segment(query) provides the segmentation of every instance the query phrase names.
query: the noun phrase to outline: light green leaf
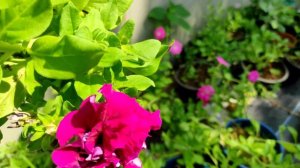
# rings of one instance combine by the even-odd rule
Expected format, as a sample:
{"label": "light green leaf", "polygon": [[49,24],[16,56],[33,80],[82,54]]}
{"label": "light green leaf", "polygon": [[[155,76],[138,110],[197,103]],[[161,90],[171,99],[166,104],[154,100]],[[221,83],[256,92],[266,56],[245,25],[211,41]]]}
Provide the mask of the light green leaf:
{"label": "light green leaf", "polygon": [[0,65],[0,83],[1,85],[2,75],[3,77],[2,67]]}
{"label": "light green leaf", "polygon": [[128,20],[122,27],[120,31],[118,32],[118,36],[121,42],[121,44],[128,44],[130,41],[134,31],[134,28],[135,24],[133,20]]}
{"label": "light green leaf", "polygon": [[144,76],[140,75],[130,75],[125,78],[119,79],[115,79],[114,84],[115,87],[119,89],[120,88],[136,88],[138,90],[143,91],[150,87],[151,86],[155,86],[154,82],[150,79]]}
{"label": "light green leaf", "polygon": [[77,93],[82,99],[86,99],[88,96],[96,94],[97,92],[101,87],[104,83],[104,81],[103,76],[101,76],[97,74],[88,74],[90,75],[85,75],[80,77],[76,80],[74,84],[75,88],[75,89]]}
{"label": "light green leaf", "polygon": [[120,23],[121,19],[121,18],[124,14],[129,8],[133,0],[110,0],[106,3],[102,3],[101,6],[99,6],[101,13],[101,18],[106,28],[106,29],[110,30],[114,28]]}
{"label": "light green leaf", "polygon": [[28,40],[39,35],[45,31],[50,24],[53,15],[53,11],[50,0],[24,0],[17,5],[7,9],[0,10],[0,39],[6,41]]}
{"label": "light green leaf", "polygon": [[41,138],[45,133],[46,132],[36,132],[30,137],[30,141],[35,141]]}
{"label": "light green leaf", "polygon": [[97,65],[106,47],[104,44],[97,43],[81,38],[74,36],[65,36],[61,38],[52,36],[45,36],[36,40],[32,47],[30,52],[33,58],[35,68],[37,72],[43,76],[50,78],[59,79],[71,79],[86,72],[93,67]]}
{"label": "light green leaf", "polygon": [[0,118],[1,118],[13,112],[14,106],[14,99],[16,88],[16,82],[14,81],[12,75],[11,77],[5,78],[3,78],[1,83],[0,86]]}
{"label": "light green leaf", "polygon": [[4,9],[16,6],[17,4],[21,2],[21,0],[1,0],[0,3],[0,10],[3,9]]}
{"label": "light green leaf", "polygon": [[30,95],[32,95],[36,87],[41,86],[41,84],[35,80],[34,69],[34,65],[32,60],[31,60],[27,63],[26,68],[26,69],[24,85],[27,91]]}
{"label": "light green leaf", "polygon": [[124,57],[124,53],[119,48],[111,47],[107,49],[104,54],[100,60],[99,64],[97,65],[100,67],[111,67],[117,63],[121,59],[119,58]]}
{"label": "light green leaf", "polygon": [[159,41],[155,40],[149,40],[142,42],[131,45],[122,46],[122,50],[128,55],[124,58],[122,58],[122,62],[123,66],[127,68],[131,71],[137,74],[140,74],[146,76],[151,75],[156,72],[159,66],[161,60],[163,56],[168,50],[168,46],[164,45],[161,45]]}
{"label": "light green leaf", "polygon": [[18,52],[23,50],[23,47],[21,45],[15,44],[11,44],[7,42],[1,41],[0,42],[0,51],[3,52]]}
{"label": "light green leaf", "polygon": [[104,24],[101,20],[101,16],[99,11],[95,9],[92,9],[81,22],[79,27],[81,28],[82,27],[86,27],[92,32],[97,29],[105,30],[103,29],[105,29]]}
{"label": "light green leaf", "polygon": [[79,26],[81,19],[80,14],[80,10],[79,10],[75,7],[73,3],[70,2],[63,8],[60,20],[60,33],[59,31],[60,36],[69,35],[73,35],[75,31]]}
{"label": "light green leaf", "polygon": [[70,1],[71,0],[51,0],[51,4],[54,6],[66,3]]}
{"label": "light green leaf", "polygon": [[89,0],[72,0],[72,1],[78,9],[82,10],[82,9],[88,4]]}

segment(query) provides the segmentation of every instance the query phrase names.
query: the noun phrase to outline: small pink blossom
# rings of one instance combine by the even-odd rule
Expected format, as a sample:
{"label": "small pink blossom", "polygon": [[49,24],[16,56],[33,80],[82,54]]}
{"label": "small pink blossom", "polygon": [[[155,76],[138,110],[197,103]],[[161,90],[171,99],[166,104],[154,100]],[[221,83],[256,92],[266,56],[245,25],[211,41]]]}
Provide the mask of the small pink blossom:
{"label": "small pink blossom", "polygon": [[226,66],[224,67],[229,67],[230,65],[223,57],[219,56],[217,56],[217,60],[219,64]]}
{"label": "small pink blossom", "polygon": [[165,29],[161,26],[159,27],[157,27],[154,31],[154,36],[156,39],[161,41],[162,40],[166,37],[166,33]]}
{"label": "small pink blossom", "polygon": [[108,167],[113,168],[121,166],[125,168],[141,168],[141,162],[138,157],[139,153],[145,146],[145,141],[149,134],[150,130],[158,130],[161,126],[162,123],[159,110],[153,113],[148,112],[139,105],[136,100],[123,93],[112,90],[112,84],[104,84],[100,91],[105,99],[105,101],[100,103],[95,101],[95,96],[91,96],[84,100],[78,110],[73,111],[69,113],[63,118],[58,127],[56,135],[60,147],[54,150],[52,154],[52,159],[56,166],[62,168],[76,167],[77,168],[103,168]]}
{"label": "small pink blossom", "polygon": [[247,76],[249,81],[253,83],[257,82],[257,81],[259,77],[260,76],[258,71],[257,70],[253,70],[249,72],[248,76]]}
{"label": "small pink blossom", "polygon": [[204,85],[198,89],[197,96],[203,103],[203,105],[205,105],[210,102],[210,101],[212,97],[215,93],[215,92],[214,88],[210,85]]}
{"label": "small pink blossom", "polygon": [[169,52],[173,55],[178,55],[182,52],[183,46],[181,42],[177,40],[175,40],[175,41],[171,47],[170,48]]}

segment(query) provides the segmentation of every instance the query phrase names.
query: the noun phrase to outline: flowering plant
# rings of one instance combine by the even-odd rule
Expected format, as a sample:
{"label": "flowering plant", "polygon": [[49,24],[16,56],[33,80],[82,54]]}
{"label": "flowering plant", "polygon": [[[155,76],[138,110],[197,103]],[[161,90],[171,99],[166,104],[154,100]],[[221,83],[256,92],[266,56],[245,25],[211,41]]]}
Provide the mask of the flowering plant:
{"label": "flowering plant", "polygon": [[[157,111],[152,114],[145,110],[132,98],[123,93],[112,90],[112,85],[104,84],[100,91],[103,95],[106,101],[102,103],[95,102],[95,96],[91,96],[84,100],[79,109],[68,113],[59,124],[56,134],[60,147],[52,152],[52,158],[55,164],[60,167],[108,167],[106,166],[118,167],[122,165],[126,168],[130,168],[141,167],[141,161],[137,158],[143,146],[145,148],[145,141],[148,134],[151,129],[156,130],[160,128],[161,124],[161,120],[159,115],[159,111]],[[75,138],[72,142],[72,138]]]}
{"label": "flowering plant", "polygon": [[[18,121],[18,126],[24,126],[23,139],[28,143],[32,150],[51,152],[55,141],[54,137],[58,125],[65,116],[70,117],[68,112],[78,108],[83,100],[94,93],[106,83],[111,83],[115,89],[122,91],[132,96],[137,96],[139,92],[155,85],[153,80],[147,77],[155,73],[163,56],[167,52],[169,47],[158,40],[151,39],[135,43],[130,42],[134,29],[134,22],[130,20],[123,21],[123,16],[131,4],[133,0],[123,0],[119,1],[109,0],[87,0],[83,1],[71,0],[12,0],[0,2],[0,111],[0,118],[4,119],[12,113],[21,113],[27,116],[23,121]],[[95,148],[95,153],[85,153],[96,155],[90,158],[82,157],[88,160],[98,157],[99,148]],[[119,159],[124,166],[133,155],[128,158]],[[107,149],[103,148],[104,155]]]}

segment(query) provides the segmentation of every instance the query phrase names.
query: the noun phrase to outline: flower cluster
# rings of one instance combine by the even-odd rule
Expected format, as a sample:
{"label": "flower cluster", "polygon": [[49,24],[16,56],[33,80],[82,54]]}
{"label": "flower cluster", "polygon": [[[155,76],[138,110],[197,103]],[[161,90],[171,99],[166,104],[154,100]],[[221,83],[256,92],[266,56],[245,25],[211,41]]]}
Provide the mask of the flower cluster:
{"label": "flower cluster", "polygon": [[205,105],[210,102],[210,101],[212,97],[215,93],[215,92],[214,88],[210,85],[204,85],[198,89],[197,96],[203,103],[203,105]]}
{"label": "flower cluster", "polygon": [[260,76],[258,71],[257,70],[254,70],[250,71],[247,77],[249,81],[253,83],[257,82],[258,78],[259,80],[259,76]]}
{"label": "flower cluster", "polygon": [[218,62],[220,65],[224,65],[225,67],[229,67],[230,65],[223,57],[219,56],[216,57],[218,58],[216,58]]}
{"label": "flower cluster", "polygon": [[100,103],[95,101],[95,96],[91,96],[82,102],[80,108],[67,114],[59,124],[56,136],[58,140],[60,147],[54,150],[52,154],[52,160],[58,167],[67,168],[71,167],[78,168],[96,167],[99,168],[110,167],[114,168],[122,165],[125,168],[141,168],[141,162],[138,157],[141,150],[146,147],[145,142],[150,130],[156,130],[160,129],[162,123],[159,110],[153,113],[148,112],[139,105],[134,98],[130,98],[128,95],[112,90],[112,85],[106,83],[100,90],[106,101]]}

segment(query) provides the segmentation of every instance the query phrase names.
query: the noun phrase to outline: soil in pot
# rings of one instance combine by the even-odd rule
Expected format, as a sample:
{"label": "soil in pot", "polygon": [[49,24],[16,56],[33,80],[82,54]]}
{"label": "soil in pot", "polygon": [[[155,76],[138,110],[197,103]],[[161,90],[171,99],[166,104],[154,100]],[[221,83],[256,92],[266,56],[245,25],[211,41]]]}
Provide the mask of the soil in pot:
{"label": "soil in pot", "polygon": [[208,65],[204,64],[196,64],[195,66],[188,68],[186,66],[182,66],[175,72],[174,79],[177,84],[176,88],[175,89],[177,93],[178,96],[185,102],[187,102],[189,98],[195,101],[197,100],[196,94],[198,89],[201,85],[201,83],[203,83],[209,78],[208,69]]}
{"label": "soil in pot", "polygon": [[289,72],[287,68],[284,63],[276,62],[277,63],[273,63],[266,67],[260,72],[260,76],[258,80],[265,83],[270,84],[280,83],[284,81],[288,78],[289,74]]}

